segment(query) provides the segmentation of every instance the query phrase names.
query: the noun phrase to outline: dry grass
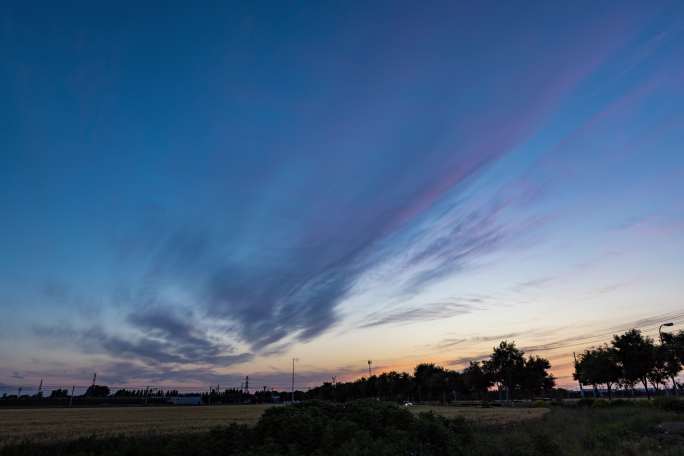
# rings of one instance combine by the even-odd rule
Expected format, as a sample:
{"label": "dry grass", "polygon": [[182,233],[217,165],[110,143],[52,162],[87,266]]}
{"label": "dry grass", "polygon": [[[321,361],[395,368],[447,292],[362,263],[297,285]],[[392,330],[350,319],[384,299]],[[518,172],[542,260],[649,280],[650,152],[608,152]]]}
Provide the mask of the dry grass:
{"label": "dry grass", "polygon": [[269,405],[229,405],[231,406],[191,407],[139,407],[26,409],[0,410],[0,445],[23,440],[39,441],[74,438],[93,435],[134,434],[156,433],[165,434],[179,432],[192,432],[205,431],[214,427],[231,423],[254,424]]}
{"label": "dry grass", "polygon": [[426,406],[422,405],[409,408],[412,412],[417,413],[432,411],[437,414],[447,417],[463,417],[468,420],[481,424],[490,425],[497,425],[515,423],[528,420],[540,418],[550,411],[545,408],[504,408],[500,407],[494,408],[465,407],[443,406]]}
{"label": "dry grass", "polygon": [[[269,405],[227,405],[229,406],[171,407],[161,407],[61,408],[0,410],[0,445],[24,440],[39,441],[60,440],[95,435],[99,436],[121,434],[146,434],[150,433],[165,434],[180,432],[199,432],[230,423],[254,424]],[[431,411],[448,417],[463,416],[467,419],[484,424],[503,424],[538,418],[542,417],[549,410],[540,408],[483,408],[436,406],[416,406],[409,409],[415,413]]]}

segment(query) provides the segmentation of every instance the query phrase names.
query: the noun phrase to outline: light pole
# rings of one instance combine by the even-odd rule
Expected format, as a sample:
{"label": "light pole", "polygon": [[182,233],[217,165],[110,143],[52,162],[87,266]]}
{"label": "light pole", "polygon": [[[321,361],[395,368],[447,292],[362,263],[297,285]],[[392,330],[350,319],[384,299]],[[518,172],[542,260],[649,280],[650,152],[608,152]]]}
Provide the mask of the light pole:
{"label": "light pole", "polygon": [[672,322],[668,322],[660,325],[658,331],[661,344],[661,345],[663,344],[663,340],[662,327],[671,327],[675,324]]}
{"label": "light pole", "polygon": [[[660,325],[658,329],[659,337],[661,345],[661,348],[664,344],[663,343],[663,338],[662,327],[671,327],[675,324],[672,322],[668,322]],[[674,375],[671,375],[672,385],[673,390],[676,396],[678,392],[676,384],[676,380]]]}
{"label": "light pole", "polygon": [[371,370],[372,360],[368,360],[368,365],[369,379],[372,375]]}
{"label": "light pole", "polygon": [[298,359],[293,357],[292,362],[292,373],[291,394],[291,398],[293,405],[295,401],[295,386],[294,388],[295,382],[295,363]]}

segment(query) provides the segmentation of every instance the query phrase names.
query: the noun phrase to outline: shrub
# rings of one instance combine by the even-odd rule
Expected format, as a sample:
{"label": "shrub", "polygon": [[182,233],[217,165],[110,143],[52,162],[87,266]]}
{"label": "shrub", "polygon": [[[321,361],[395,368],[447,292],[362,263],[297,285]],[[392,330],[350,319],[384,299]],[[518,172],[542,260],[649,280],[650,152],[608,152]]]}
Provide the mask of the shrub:
{"label": "shrub", "polygon": [[576,402],[576,405],[580,407],[589,407],[593,405],[594,401],[594,399],[592,398],[582,398]]}
{"label": "shrub", "polygon": [[606,408],[610,406],[610,402],[604,399],[597,399],[599,400],[594,400],[592,404],[591,405],[592,408]]}
{"label": "shrub", "polygon": [[679,399],[675,397],[657,397],[652,401],[654,406],[661,409],[671,411],[680,412],[684,412],[684,400]]}

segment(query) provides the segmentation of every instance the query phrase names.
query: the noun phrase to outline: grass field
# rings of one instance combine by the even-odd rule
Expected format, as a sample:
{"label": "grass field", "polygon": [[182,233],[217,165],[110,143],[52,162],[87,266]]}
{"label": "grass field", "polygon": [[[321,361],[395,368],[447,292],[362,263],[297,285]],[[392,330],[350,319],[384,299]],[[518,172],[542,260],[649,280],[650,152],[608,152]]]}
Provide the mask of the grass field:
{"label": "grass field", "polygon": [[[313,401],[285,407],[274,407],[257,420],[267,407],[261,406],[164,407],[0,410],[0,456],[204,456],[218,454],[229,456],[311,456],[315,455],[346,456],[352,455],[407,456],[419,454],[426,456],[602,456],[619,455],[642,456],[680,456],[684,454],[684,415],[682,405],[657,402],[638,403],[618,402],[593,406],[553,406],[550,410],[531,408],[414,407],[407,409],[392,404],[373,401],[352,402],[344,405]],[[419,413],[431,411],[455,419]]]}
{"label": "grass field", "polygon": [[459,417],[463,417],[467,420],[480,424],[489,425],[498,425],[516,423],[543,417],[550,410],[545,408],[500,408],[459,407],[439,406],[416,406],[409,408],[412,412],[417,413],[433,411],[433,412],[448,418]]}
{"label": "grass field", "polygon": [[0,445],[23,440],[41,441],[60,439],[69,439],[91,435],[136,434],[153,433],[168,434],[178,432],[190,432],[205,431],[214,427],[231,423],[252,424],[256,422],[268,405],[229,405],[231,406],[191,407],[122,407],[100,408],[60,408],[0,410]]}
{"label": "grass field", "polygon": [[[268,405],[173,407],[141,407],[22,409],[0,410],[0,445],[25,440],[38,441],[63,440],[94,435],[100,436],[122,434],[130,435],[151,433],[166,434],[181,432],[199,432],[230,423],[252,424],[256,422]],[[536,408],[517,408],[513,409],[433,406],[418,406],[408,409],[414,413],[431,411],[447,417],[462,416],[467,419],[481,424],[507,424],[541,417],[549,410]]]}

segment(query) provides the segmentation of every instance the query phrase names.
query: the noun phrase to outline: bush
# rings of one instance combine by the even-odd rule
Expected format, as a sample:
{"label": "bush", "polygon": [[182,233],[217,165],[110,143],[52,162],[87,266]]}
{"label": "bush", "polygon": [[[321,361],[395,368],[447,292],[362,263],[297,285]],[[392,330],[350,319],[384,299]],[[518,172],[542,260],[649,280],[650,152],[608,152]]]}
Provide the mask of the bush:
{"label": "bush", "polygon": [[531,406],[534,408],[543,408],[548,407],[549,404],[542,400],[535,400],[532,404]]}
{"label": "bush", "polygon": [[684,412],[684,400],[679,399],[675,397],[656,397],[652,402],[655,407],[665,410],[679,412]]}
{"label": "bush", "polygon": [[576,405],[579,407],[590,407],[593,405],[594,401],[594,399],[592,398],[582,398],[576,402]]}
{"label": "bush", "polygon": [[672,399],[649,402],[648,406],[639,406],[643,401],[624,401],[621,409],[599,404],[613,404],[602,400],[592,400],[592,407],[555,407],[539,421],[501,424],[470,424],[462,418],[450,419],[429,412],[416,416],[404,408],[376,401],[366,401],[337,404],[322,402],[310,402],[268,409],[254,428],[235,424],[200,433],[82,438],[74,441],[0,445],[0,456],[215,456],[476,456],[536,456],[563,455],[604,456],[615,454],[674,456],[684,454],[684,441],[677,439],[664,439],[653,431],[659,423],[681,419],[677,413],[660,407],[679,407],[680,403]]}
{"label": "bush", "polygon": [[611,407],[617,407],[634,406],[633,401],[631,401],[623,399],[615,399],[609,402],[609,403]]}
{"label": "bush", "polygon": [[406,454],[436,455],[447,454],[458,454],[462,445],[469,437],[469,428],[463,419],[450,420],[430,413],[415,416],[409,411],[394,404],[368,400],[364,400],[341,404],[313,401],[282,407],[275,407],[267,410],[254,429],[255,444],[261,449],[267,448],[270,454],[334,455],[367,454],[381,455]]}
{"label": "bush", "polygon": [[610,406],[610,402],[604,399],[597,399],[596,401],[595,399],[591,405],[592,408],[606,408]]}

